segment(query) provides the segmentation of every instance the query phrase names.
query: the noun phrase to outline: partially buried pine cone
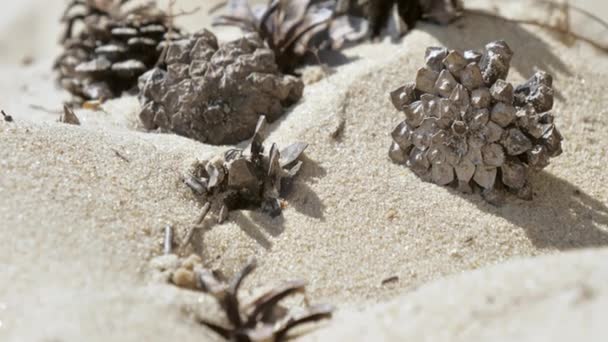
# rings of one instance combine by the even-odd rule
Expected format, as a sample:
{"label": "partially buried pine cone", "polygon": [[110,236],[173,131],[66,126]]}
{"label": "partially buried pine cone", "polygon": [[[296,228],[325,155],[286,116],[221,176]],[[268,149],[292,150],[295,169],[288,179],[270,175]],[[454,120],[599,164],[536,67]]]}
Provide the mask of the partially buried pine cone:
{"label": "partially buried pine cone", "polygon": [[418,70],[415,82],[407,84],[391,92],[391,100],[395,107],[405,113],[406,119],[397,126],[392,133],[393,142],[388,155],[394,162],[406,165],[422,179],[441,185],[452,185],[464,192],[470,192],[475,188],[481,188],[486,198],[491,201],[499,197],[499,189],[503,187],[524,199],[532,199],[532,193],[528,176],[530,171],[538,171],[547,166],[550,158],[560,155],[562,137],[554,124],[554,116],[550,111],[553,105],[552,76],[539,70],[525,83],[515,88],[505,80],[513,53],[504,40],[488,43],[482,52],[470,51],[460,52],[437,47],[428,48],[426,52],[426,66]]}
{"label": "partially buried pine cone", "polygon": [[231,210],[247,210],[260,209],[274,217],[280,215],[282,209],[280,196],[285,193],[286,187],[297,174],[302,166],[303,162],[300,157],[309,144],[301,142],[294,143],[279,151],[278,146],[274,143],[269,148],[263,144],[267,133],[267,124],[264,116],[261,116],[257,125],[249,147],[244,150],[240,149],[231,149],[219,156],[196,165],[193,174],[186,177],[185,182],[197,195],[202,196],[209,204],[205,206],[204,214],[200,219],[201,223],[208,210],[219,211],[219,223],[223,222]]}
{"label": "partially buried pine cone", "polygon": [[[172,38],[169,34],[170,19],[167,14],[151,4],[124,10],[124,4],[128,1],[120,0],[74,0],[68,7],[62,21],[67,26],[62,42],[65,51],[56,59],[55,68],[59,73],[59,81],[65,89],[83,100],[106,99],[120,96],[122,92],[134,88],[140,75],[154,66],[162,52],[164,39]],[[74,30],[81,20],[82,24],[79,30]],[[175,30],[173,36],[179,35]]]}
{"label": "partially buried pine cone", "polygon": [[142,75],[139,81],[141,109],[140,119],[145,128],[172,132],[210,144],[232,144],[252,137],[260,116],[264,115],[271,123],[284,113],[286,107],[298,101],[302,97],[303,83],[297,78],[281,74],[277,66],[273,53],[256,34],[250,34],[234,41],[219,45],[215,36],[206,29],[189,37],[171,42],[168,47],[165,59],[166,68],[155,68]]}

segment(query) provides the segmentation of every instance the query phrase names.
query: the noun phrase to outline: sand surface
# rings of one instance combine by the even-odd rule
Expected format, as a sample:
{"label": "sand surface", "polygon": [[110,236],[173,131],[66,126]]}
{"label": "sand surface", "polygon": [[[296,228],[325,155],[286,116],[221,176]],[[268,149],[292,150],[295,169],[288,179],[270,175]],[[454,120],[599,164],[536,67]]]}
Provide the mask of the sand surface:
{"label": "sand surface", "polygon": [[[448,28],[423,24],[399,42],[366,43],[345,51],[347,63],[332,67],[334,73],[306,88],[304,98],[273,126],[270,140],[282,145],[296,141],[309,141],[305,162],[282,217],[272,219],[260,213],[232,213],[227,223],[216,226],[198,241],[205,265],[231,275],[254,255],[261,266],[246,284],[247,290],[295,278],[307,278],[310,301],[332,303],[338,308],[335,318],[302,340],[455,340],[570,340],[585,333],[589,340],[605,339],[600,319],[607,315],[608,199],[608,56],[583,43],[565,45],[553,35],[537,29],[471,15]],[[162,228],[170,223],[181,237],[199,213],[201,205],[179,179],[192,163],[227,149],[206,145],[178,136],[137,131],[137,101],[131,97],[105,103],[102,111],[78,110],[82,126],[58,124],[56,111],[68,95],[56,88],[51,69],[59,29],[56,23],[64,1],[54,0],[42,7],[34,0],[11,4],[0,16],[0,106],[16,119],[12,124],[0,120],[0,232],[3,244],[0,250],[0,341],[120,341],[215,340],[217,336],[196,324],[192,316],[218,316],[207,296],[150,280],[150,260],[161,253]],[[445,45],[451,48],[476,48],[495,38],[505,39],[515,52],[509,80],[516,82],[529,77],[537,67],[555,74],[557,124],[565,138],[563,154],[534,179],[535,201],[529,202],[509,198],[503,207],[492,207],[476,195],[465,195],[418,180],[411,172],[388,161],[389,132],[402,118],[389,102],[387,92],[413,78],[428,45]],[[189,29],[209,25],[204,9],[198,16],[180,18]],[[575,3],[608,18],[607,5],[589,0]],[[504,10],[511,15],[533,15],[541,12],[507,3]],[[177,6],[188,9],[202,2],[181,0]],[[575,20],[585,33],[598,29]],[[382,280],[395,275],[398,280],[382,286]],[[20,65],[24,57],[34,58],[31,66]],[[220,30],[220,37],[232,37],[236,32]]]}

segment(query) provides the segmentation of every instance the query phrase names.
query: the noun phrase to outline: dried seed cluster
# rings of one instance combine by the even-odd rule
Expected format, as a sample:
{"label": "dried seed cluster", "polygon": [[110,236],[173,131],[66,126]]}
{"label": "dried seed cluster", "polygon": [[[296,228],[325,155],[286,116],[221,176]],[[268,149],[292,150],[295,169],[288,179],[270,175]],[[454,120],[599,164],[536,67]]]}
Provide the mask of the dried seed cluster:
{"label": "dried seed cluster", "polygon": [[239,342],[272,342],[284,340],[287,336],[288,331],[298,325],[305,323],[331,318],[333,309],[330,305],[315,305],[306,308],[303,313],[297,315],[278,306],[281,300],[298,293],[305,293],[305,282],[298,280],[288,282],[264,293],[252,301],[249,305],[241,306],[238,291],[243,281],[256,267],[255,260],[251,260],[229,283],[220,279],[210,271],[205,271],[200,274],[199,280],[204,291],[214,296],[223,310],[230,325],[226,326],[207,321],[200,322],[210,328],[228,340]]}
{"label": "dried seed cluster", "polygon": [[[282,209],[280,199],[281,189],[285,182],[295,176],[301,167],[302,163],[299,158],[308,145],[304,143],[295,143],[280,151],[275,143],[267,150],[263,145],[266,121],[263,115],[259,121],[254,136],[250,145],[246,150],[230,149],[221,156],[202,163],[196,167],[193,175],[188,175],[185,180],[186,184],[197,194],[205,197],[210,204],[205,206],[207,212],[213,207],[219,211],[219,222],[223,221],[230,210],[255,209],[261,209],[273,216],[279,215]],[[201,223],[207,213],[204,213],[199,220]]]}
{"label": "dried seed cluster", "polygon": [[231,144],[250,138],[254,132],[258,120],[261,115],[266,115],[269,121],[273,121],[283,114],[286,107],[298,101],[302,96],[303,84],[299,79],[281,74],[276,65],[273,52],[264,46],[263,41],[256,35],[247,35],[240,39],[219,46],[217,40],[211,32],[204,30],[186,38],[170,42],[165,56],[166,70],[157,67],[145,73],[139,80],[141,111],[140,118],[145,128],[172,132],[204,142],[212,144]]}
{"label": "dried seed cluster", "polygon": [[428,48],[426,52],[426,66],[418,70],[415,82],[407,84],[391,92],[391,100],[395,107],[405,113],[406,119],[397,126],[392,133],[393,142],[390,148],[389,156],[394,162],[407,165],[411,170],[423,179],[441,185],[453,185],[465,192],[470,192],[477,186],[483,189],[488,200],[497,194],[496,190],[504,186],[521,198],[531,199],[532,193],[527,175],[532,170],[540,170],[547,166],[550,158],[560,155],[562,137],[554,124],[554,116],[550,111],[553,105],[552,76],[539,70],[525,83],[516,87],[505,81],[513,53],[504,41],[495,41],[486,45],[482,52],[470,51],[461,52],[437,47]]}
{"label": "dried seed cluster", "polygon": [[[68,7],[62,21],[66,24],[66,32],[63,41],[64,52],[56,59],[55,67],[59,73],[59,80],[62,86],[74,95],[84,100],[106,99],[120,96],[122,92],[134,88],[137,84],[137,78],[157,62],[162,50],[161,42],[165,40],[169,31],[169,20],[166,14],[152,5],[139,7],[126,11],[121,7],[128,1],[109,0],[105,1],[75,0]],[[75,34],[74,27],[81,19],[84,27]]]}

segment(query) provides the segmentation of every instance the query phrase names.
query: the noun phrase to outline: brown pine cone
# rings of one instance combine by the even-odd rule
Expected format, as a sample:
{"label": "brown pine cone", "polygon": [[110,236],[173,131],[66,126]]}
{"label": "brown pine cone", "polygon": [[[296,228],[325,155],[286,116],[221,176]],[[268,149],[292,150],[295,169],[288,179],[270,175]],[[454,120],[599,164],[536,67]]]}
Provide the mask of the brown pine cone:
{"label": "brown pine cone", "polygon": [[298,78],[281,74],[277,66],[273,53],[256,34],[251,34],[234,41],[219,45],[214,35],[206,29],[200,32],[169,44],[165,60],[166,70],[159,68],[153,69],[141,76],[139,89],[142,108],[140,119],[145,128],[172,132],[210,144],[231,144],[248,139],[253,135],[260,116],[265,115],[270,123],[285,113],[285,107],[297,102],[303,94],[303,83]]}
{"label": "brown pine cone", "polygon": [[[150,5],[138,7],[128,10],[123,10],[124,0],[75,0],[68,7],[62,21],[67,26],[62,42],[65,51],[56,59],[55,68],[58,72],[60,84],[75,96],[84,100],[108,99],[120,96],[123,91],[134,89],[137,85],[138,76],[153,67],[158,60],[162,50],[162,42],[168,37],[170,21],[169,17],[159,9]],[[82,28],[74,33],[75,25],[82,21]]]}

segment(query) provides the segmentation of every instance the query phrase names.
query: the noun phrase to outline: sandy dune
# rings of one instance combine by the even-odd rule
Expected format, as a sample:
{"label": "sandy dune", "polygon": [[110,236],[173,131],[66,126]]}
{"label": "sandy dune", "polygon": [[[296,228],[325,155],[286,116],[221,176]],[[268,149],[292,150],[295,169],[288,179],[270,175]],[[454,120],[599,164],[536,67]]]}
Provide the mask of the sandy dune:
{"label": "sandy dune", "polygon": [[[568,47],[549,34],[534,28],[471,16],[447,28],[423,24],[399,42],[366,43],[345,51],[347,62],[333,67],[336,72],[306,88],[304,99],[272,127],[270,139],[282,145],[299,140],[311,143],[283,217],[272,219],[260,213],[231,213],[228,222],[207,232],[197,246],[206,265],[233,274],[251,255],[258,258],[261,267],[246,284],[247,289],[276,284],[285,279],[306,278],[311,301],[332,303],[339,307],[335,318],[302,340],[436,340],[449,341],[500,340],[569,341],[584,334],[590,341],[605,338],[600,319],[606,312],[608,230],[608,60],[606,55],[581,42]],[[120,341],[215,340],[215,335],[196,324],[190,316],[218,314],[205,295],[150,281],[148,262],[161,251],[162,228],[170,223],[183,235],[202,207],[179,179],[193,162],[224,150],[172,135],[136,131],[137,100],[128,98],[106,103],[101,112],[77,111],[83,126],[70,126],[55,122],[58,116],[31,106],[56,110],[67,95],[54,87],[51,66],[58,30],[54,19],[60,14],[63,1],[51,1],[41,9],[31,1],[9,6],[10,19],[0,26],[0,43],[11,52],[0,56],[0,106],[16,119],[12,124],[0,120],[0,232],[4,238],[0,254],[0,341]],[[557,124],[565,138],[564,154],[534,178],[535,200],[531,202],[509,199],[503,207],[492,207],[476,195],[464,195],[419,180],[409,171],[388,161],[389,132],[402,116],[392,108],[387,92],[413,78],[428,45],[443,45],[458,49],[478,47],[497,38],[505,39],[515,52],[509,81],[521,81],[540,67],[555,75]],[[208,25],[207,16],[183,18],[186,26]],[[606,14],[606,5],[582,0],[579,5]],[[19,64],[24,55],[35,57],[33,66]],[[399,279],[383,286],[381,280],[394,276]],[[180,7],[189,8],[194,1],[179,1]],[[234,32],[221,31],[226,38]]]}

